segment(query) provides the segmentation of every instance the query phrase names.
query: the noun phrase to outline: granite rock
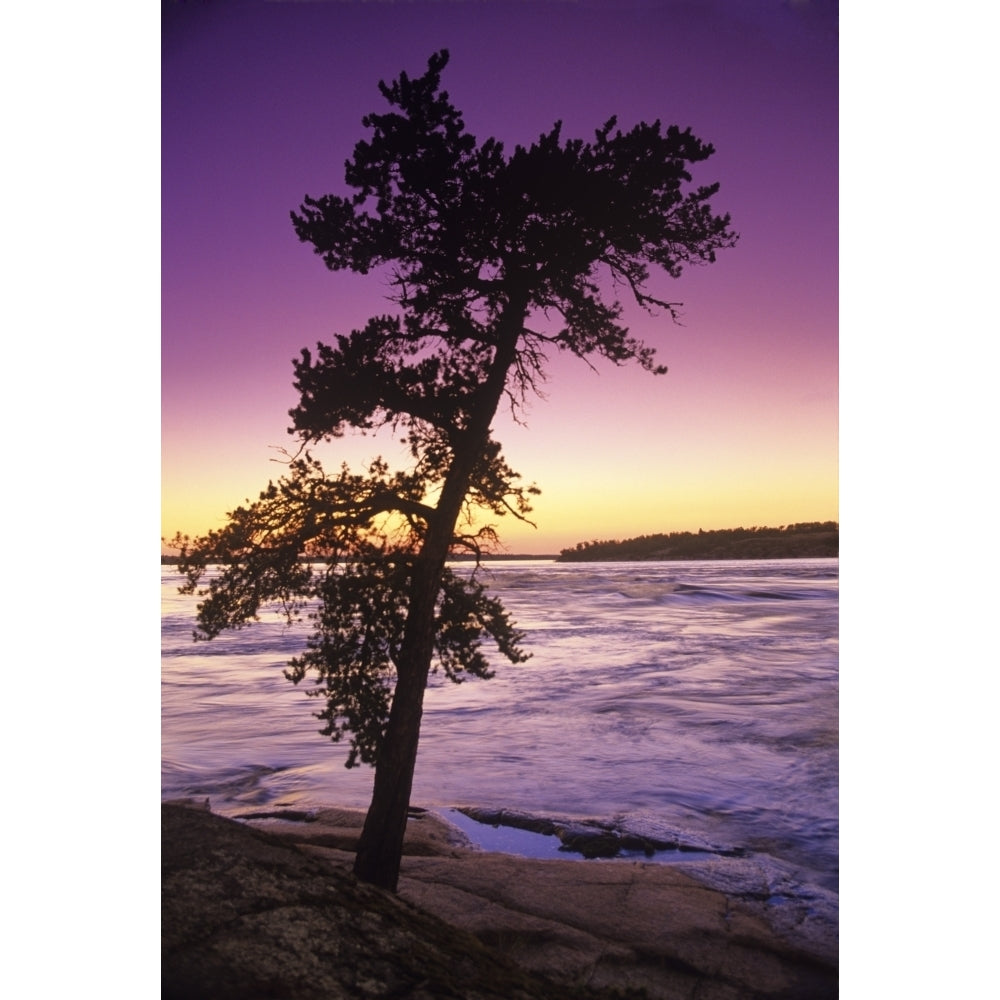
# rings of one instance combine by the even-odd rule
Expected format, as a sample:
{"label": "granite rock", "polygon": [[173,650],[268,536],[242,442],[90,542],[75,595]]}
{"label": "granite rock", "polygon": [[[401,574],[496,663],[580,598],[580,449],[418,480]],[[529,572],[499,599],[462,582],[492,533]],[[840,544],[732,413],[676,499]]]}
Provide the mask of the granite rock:
{"label": "granite rock", "polygon": [[543,861],[474,850],[456,829],[429,813],[415,812],[408,823],[398,896],[357,883],[349,873],[363,812],[330,809],[256,817],[240,824],[206,813],[164,806],[163,961],[165,998],[234,998],[447,997],[481,998],[645,997],[649,1000],[824,1000],[838,996],[836,927],[808,927],[804,918],[771,909],[767,901],[713,888],[676,866],[634,861]]}

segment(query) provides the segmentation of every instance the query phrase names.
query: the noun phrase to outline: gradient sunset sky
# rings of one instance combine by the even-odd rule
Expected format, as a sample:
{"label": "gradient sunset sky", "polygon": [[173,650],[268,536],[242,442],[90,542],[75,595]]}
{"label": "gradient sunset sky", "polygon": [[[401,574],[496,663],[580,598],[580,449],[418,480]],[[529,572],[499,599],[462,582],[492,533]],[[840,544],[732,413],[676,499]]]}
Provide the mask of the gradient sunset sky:
{"label": "gradient sunset sky", "polygon": [[[643,119],[688,126],[718,152],[695,170],[696,183],[721,182],[713,208],[730,212],[741,241],[715,263],[658,286],[683,305],[683,326],[638,311],[628,314],[632,330],[657,348],[667,376],[560,357],[524,428],[502,417],[496,432],[514,469],[543,490],[535,505],[536,530],[509,519],[499,527],[509,551],[551,553],[581,541],[674,531],[838,519],[838,51],[836,3],[813,0],[517,0],[247,2],[164,4],[162,69],[162,534],[199,533],[224,523],[224,515],[282,473],[274,449],[289,446],[287,410],[294,404],[291,358],[388,310],[388,288],[377,278],[330,273],[293,231],[288,215],[305,197],[343,191],[343,163],[363,136],[362,115],[386,108],[377,81],[422,73],[432,51],[451,50],[442,82],[478,140],[496,135],[512,151],[562,119],[564,137],[587,138],[613,114],[624,129]],[[382,438],[348,439],[326,454],[331,465],[400,451]]]}

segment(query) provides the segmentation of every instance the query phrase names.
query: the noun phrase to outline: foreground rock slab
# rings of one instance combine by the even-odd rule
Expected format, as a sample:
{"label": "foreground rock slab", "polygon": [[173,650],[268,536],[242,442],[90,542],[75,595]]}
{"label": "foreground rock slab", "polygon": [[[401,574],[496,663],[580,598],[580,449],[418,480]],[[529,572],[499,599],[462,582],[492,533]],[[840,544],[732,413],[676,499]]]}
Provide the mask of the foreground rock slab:
{"label": "foreground rock slab", "polygon": [[837,995],[836,961],[779,936],[759,908],[702,885],[678,869],[663,865],[622,862],[606,863],[535,861],[492,853],[454,859],[406,858],[399,894],[453,925],[463,927],[522,966],[565,983],[613,989],[641,991],[640,995],[667,1000],[734,1000],[751,997],[777,997],[816,1000]]}
{"label": "foreground rock slab", "polygon": [[410,818],[398,898],[355,882],[349,872],[362,814],[348,810],[319,810],[305,823],[268,819],[251,821],[258,830],[210,815],[164,806],[164,997],[391,997],[646,997],[650,1000],[823,1000],[837,996],[836,940],[778,926],[763,904],[712,889],[672,866],[634,862],[539,861],[471,850],[454,830],[429,813]]}
{"label": "foreground rock slab", "polygon": [[473,937],[382,891],[357,883],[345,873],[275,837],[205,812],[165,804],[162,808],[162,997],[166,1000],[320,1000],[355,1000],[359,998],[467,998],[473,1000],[569,998],[577,995],[503,960]]}

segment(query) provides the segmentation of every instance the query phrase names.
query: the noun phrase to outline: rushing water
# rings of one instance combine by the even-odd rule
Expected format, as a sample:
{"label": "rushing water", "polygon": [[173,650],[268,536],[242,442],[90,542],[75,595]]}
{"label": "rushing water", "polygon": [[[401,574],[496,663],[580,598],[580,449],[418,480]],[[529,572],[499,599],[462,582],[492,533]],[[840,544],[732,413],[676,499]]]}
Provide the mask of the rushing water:
{"label": "rushing water", "polygon": [[[491,562],[484,573],[522,631],[533,658],[517,667],[498,657],[496,678],[455,685],[436,675],[427,693],[412,803],[443,810],[458,804],[505,808],[551,816],[616,820],[634,831],[656,836],[678,835],[724,848],[740,848],[820,892],[836,891],[838,868],[838,563],[834,560],[558,564],[546,561]],[[196,599],[176,593],[180,578],[173,567],[162,567],[162,797],[208,796],[214,810],[228,814],[260,806],[368,805],[372,771],[343,768],[346,750],[317,735],[316,704],[281,676],[285,661],[300,650],[308,625],[286,628],[278,615],[207,643],[191,643]]]}

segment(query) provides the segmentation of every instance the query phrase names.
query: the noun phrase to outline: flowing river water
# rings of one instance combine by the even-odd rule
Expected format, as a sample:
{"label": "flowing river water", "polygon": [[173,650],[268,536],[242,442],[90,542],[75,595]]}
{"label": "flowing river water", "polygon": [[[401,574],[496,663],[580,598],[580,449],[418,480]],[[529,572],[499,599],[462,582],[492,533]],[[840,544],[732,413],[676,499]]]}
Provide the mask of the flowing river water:
{"label": "flowing river water", "polygon": [[[450,811],[458,805],[510,809],[547,817],[599,820],[636,833],[737,852],[754,860],[754,877],[764,877],[772,894],[783,892],[819,899],[834,910],[838,881],[838,561],[820,560],[564,563],[543,560],[490,562],[480,573],[511,612],[533,657],[519,666],[497,657],[495,678],[455,684],[436,674],[427,692],[412,802],[476,828]],[[214,811],[234,815],[251,809],[324,805],[367,806],[372,788],[370,768],[345,769],[346,750],[319,736],[314,702],[282,677],[282,666],[301,649],[309,624],[288,628],[276,612],[246,629],[206,642],[191,642],[197,598],[177,594],[180,577],[172,566],[163,566],[162,577],[162,798],[209,797]]]}

